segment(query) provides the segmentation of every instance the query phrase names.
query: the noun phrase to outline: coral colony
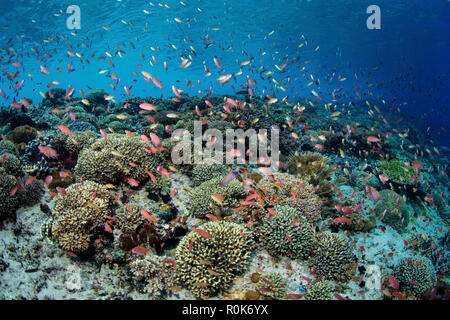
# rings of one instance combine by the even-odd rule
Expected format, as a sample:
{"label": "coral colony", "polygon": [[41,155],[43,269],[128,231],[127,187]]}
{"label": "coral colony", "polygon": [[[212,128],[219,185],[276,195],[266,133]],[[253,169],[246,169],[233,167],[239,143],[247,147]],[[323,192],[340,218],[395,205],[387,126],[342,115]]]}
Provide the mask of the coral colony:
{"label": "coral colony", "polygon": [[[308,61],[320,53],[318,44],[304,36],[295,38],[298,54],[278,53],[279,47],[255,48],[252,40],[272,42],[275,31],[245,35],[248,45],[220,39],[221,25],[209,25],[206,33],[189,32],[188,24],[196,25],[197,16],[179,18],[174,2],[170,4],[145,4],[140,19],[158,12],[166,17],[160,24],[184,30],[179,42],[170,34],[157,41],[138,45],[150,27],[141,21],[121,20],[132,34],[125,40],[114,40],[115,23],[86,34],[91,21],[83,15],[83,7],[73,6],[68,13],[73,14],[68,35],[50,33],[44,43],[12,36],[1,53],[0,164],[0,299],[241,299],[250,300],[445,299],[449,297],[448,175],[449,149],[426,139],[421,129],[399,118],[401,103],[371,94],[372,86],[346,87],[346,75],[371,82],[369,74],[362,71],[316,69]],[[184,312],[214,315],[216,309],[190,307]],[[176,6],[205,14],[209,11],[180,1]],[[98,32],[108,39],[107,46],[98,36]]]}

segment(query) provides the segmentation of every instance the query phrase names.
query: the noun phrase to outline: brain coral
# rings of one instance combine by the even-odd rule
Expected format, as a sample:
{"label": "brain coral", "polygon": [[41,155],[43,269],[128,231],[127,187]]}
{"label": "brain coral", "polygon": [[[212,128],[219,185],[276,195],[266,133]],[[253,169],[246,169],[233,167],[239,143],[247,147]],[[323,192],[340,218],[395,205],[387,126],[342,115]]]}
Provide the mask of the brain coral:
{"label": "brain coral", "polygon": [[[286,173],[276,173],[274,175],[275,183],[267,176],[260,181],[260,185],[267,191],[266,202],[271,205],[276,205],[276,204],[289,206],[296,209],[311,223],[315,223],[321,216],[321,202],[318,196],[315,194],[313,186],[307,182]],[[270,200],[274,196],[279,200]]]}
{"label": "brain coral", "polygon": [[409,223],[409,217],[408,208],[404,200],[395,192],[388,189],[386,189],[379,192],[380,198],[377,202],[374,210],[376,214],[382,221],[384,223],[390,226],[399,232],[402,232]]}
{"label": "brain coral", "polygon": [[106,187],[95,182],[89,181],[83,181],[85,182],[73,184],[66,189],[67,195],[60,195],[55,202],[53,212],[55,216],[55,220],[52,225],[51,233],[51,237],[57,241],[64,250],[76,251],[80,252],[88,249],[91,238],[95,232],[96,228],[103,229],[106,221],[106,216],[111,215],[110,204],[111,198]]}
{"label": "brain coral", "polygon": [[[86,180],[91,180],[100,183],[117,182],[126,178],[132,178],[140,182],[147,180],[149,177],[145,170],[148,170],[154,173],[154,169],[158,166],[164,166],[165,160],[161,153],[147,153],[144,149],[151,146],[150,144],[145,142],[138,137],[129,137],[128,135],[112,134],[105,139],[98,139],[88,148],[84,148],[80,153],[75,170],[76,176],[81,177]],[[136,166],[129,164],[134,163]]]}
{"label": "brain coral", "polygon": [[226,208],[236,206],[238,205],[238,200],[242,198],[247,194],[247,190],[243,188],[238,180],[235,180],[228,184],[222,187],[218,184],[223,180],[224,177],[219,177],[202,183],[201,185],[193,189],[190,199],[190,212],[199,218],[203,218],[206,214],[211,212],[213,207],[217,203],[210,197],[216,193],[221,194],[224,198],[224,202],[223,207]]}
{"label": "brain coral", "polygon": [[326,232],[318,235],[316,241],[316,245],[312,253],[310,260],[310,266],[317,270],[317,274],[320,278],[328,280],[334,280],[340,282],[346,282],[350,280],[352,275],[356,261],[356,258],[352,252],[350,247],[345,238],[337,234]]}
{"label": "brain coral", "polygon": [[194,231],[190,232],[182,239],[177,248],[175,254],[177,266],[176,271],[177,280],[184,285],[193,293],[198,296],[210,296],[228,289],[237,275],[243,272],[246,268],[254,246],[251,232],[241,225],[225,221],[218,222],[210,222],[203,224],[200,228],[210,234],[212,238],[207,238]]}
{"label": "brain coral", "polygon": [[414,293],[417,298],[420,298],[423,293],[428,289],[436,285],[436,270],[431,261],[425,257],[417,256],[415,257],[405,258],[400,261],[396,266],[394,270],[395,275],[405,289]]}
{"label": "brain coral", "polygon": [[313,232],[309,224],[299,211],[288,206],[275,206],[274,209],[278,215],[272,215],[264,220],[262,224],[263,237],[264,241],[270,250],[274,251],[278,254],[287,255],[293,259],[306,259],[309,255],[311,251],[313,242]]}

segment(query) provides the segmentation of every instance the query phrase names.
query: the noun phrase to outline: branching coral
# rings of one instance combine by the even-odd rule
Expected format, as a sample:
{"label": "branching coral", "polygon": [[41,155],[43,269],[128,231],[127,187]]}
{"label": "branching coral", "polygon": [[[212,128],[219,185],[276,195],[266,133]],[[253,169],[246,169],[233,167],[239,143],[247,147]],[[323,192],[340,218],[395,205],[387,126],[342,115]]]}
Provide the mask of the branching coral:
{"label": "branching coral", "polygon": [[218,222],[209,222],[200,226],[201,230],[206,231],[210,236],[210,238],[193,231],[189,233],[182,239],[177,248],[175,256],[177,265],[176,272],[177,280],[187,287],[191,292],[198,296],[210,296],[228,289],[237,275],[243,272],[247,267],[254,245],[251,232],[244,227],[234,223],[223,221]]}
{"label": "branching coral", "polygon": [[272,215],[264,220],[262,226],[264,241],[269,248],[270,249],[278,254],[286,255],[293,259],[306,259],[310,254],[313,242],[313,232],[309,224],[299,211],[293,208],[286,206],[275,206],[274,209],[277,215]]}
{"label": "branching coral", "polygon": [[266,275],[261,275],[260,279],[256,285],[259,292],[261,294],[272,299],[281,300],[286,296],[287,288],[287,280],[282,277],[280,273],[276,272]]}
{"label": "branching coral", "polygon": [[151,200],[147,200],[145,204],[145,208],[139,206],[137,202],[132,198],[130,202],[126,205],[122,205],[117,209],[115,218],[119,228],[124,232],[136,230],[138,227],[146,221],[140,211],[141,209],[145,209],[150,215],[156,218],[162,213],[159,206],[155,201]]}
{"label": "branching coral", "polygon": [[405,202],[398,194],[391,190],[386,189],[379,192],[380,199],[378,201],[374,209],[376,214],[381,220],[384,223],[390,226],[399,232],[403,232],[403,231],[409,222],[409,216],[408,209]]}
{"label": "branching coral", "polygon": [[100,139],[93,143],[89,148],[84,148],[81,152],[75,170],[76,176],[81,177],[86,180],[92,180],[100,183],[117,182],[126,178],[132,178],[140,182],[145,181],[150,177],[145,170],[153,171],[158,166],[164,166],[165,160],[160,152],[154,153],[149,153],[144,150],[152,145],[145,142],[138,137],[130,137],[126,135],[112,134],[105,139]]}
{"label": "branching coral", "polygon": [[223,180],[223,177],[219,177],[202,183],[201,185],[193,189],[189,202],[190,206],[190,212],[196,216],[196,217],[203,218],[206,214],[211,212],[213,207],[218,205],[211,196],[217,193],[221,194],[224,197],[223,208],[236,207],[238,204],[238,200],[242,198],[247,194],[247,190],[243,188],[238,180],[235,180],[228,184],[222,187],[218,184]]}
{"label": "branching coral", "polygon": [[334,280],[340,282],[346,282],[350,280],[356,264],[356,258],[352,252],[350,247],[345,238],[337,234],[325,232],[318,235],[316,241],[316,245],[311,255],[310,266],[317,270],[317,274],[320,278],[328,280]]}
{"label": "branching coral", "polygon": [[401,260],[394,270],[395,275],[405,289],[414,293],[417,298],[420,298],[423,293],[428,289],[433,287],[436,283],[436,272],[435,268],[430,260],[425,257],[417,256],[415,257],[405,258]]}
{"label": "branching coral", "polygon": [[307,221],[313,224],[321,217],[321,201],[315,193],[314,188],[312,185],[305,181],[286,173],[276,173],[274,175],[275,183],[267,176],[263,178],[260,182],[261,187],[267,192],[266,199],[266,203],[273,205],[286,205],[294,208],[300,211],[301,215],[305,217]]}
{"label": "branching coral", "polygon": [[106,216],[111,216],[110,204],[111,198],[106,187],[91,181],[83,181],[85,182],[73,184],[66,189],[67,195],[61,194],[55,202],[54,209],[55,220],[52,226],[51,235],[61,246],[65,250],[82,252],[89,248],[91,239],[97,228],[103,229],[106,221]]}
{"label": "branching coral", "polygon": [[174,263],[172,263],[170,259],[152,254],[149,254],[142,258],[138,258],[130,263],[130,270],[137,279],[145,281],[146,284],[144,290],[148,293],[154,296],[162,293],[175,285],[175,278],[174,280],[175,268]]}
{"label": "branching coral", "polygon": [[212,163],[208,164],[202,164],[196,165],[192,171],[192,179],[194,183],[195,187],[206,181],[223,176],[227,173],[226,166],[222,164],[215,163]]}
{"label": "branching coral", "polygon": [[313,283],[307,287],[307,290],[303,298],[306,300],[332,300],[332,294],[334,290],[334,286],[332,282],[327,280],[322,280]]}

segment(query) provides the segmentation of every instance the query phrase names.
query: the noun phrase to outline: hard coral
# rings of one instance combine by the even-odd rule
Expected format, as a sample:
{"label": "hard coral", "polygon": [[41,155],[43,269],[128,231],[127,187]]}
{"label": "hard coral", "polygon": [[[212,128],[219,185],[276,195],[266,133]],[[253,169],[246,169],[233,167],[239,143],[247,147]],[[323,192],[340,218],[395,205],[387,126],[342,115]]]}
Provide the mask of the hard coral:
{"label": "hard coral", "polygon": [[310,285],[307,287],[307,291],[303,298],[306,300],[332,300],[332,294],[334,290],[334,286],[332,282],[327,280],[320,280],[322,281],[315,282]]}
{"label": "hard coral", "polygon": [[316,245],[312,253],[310,261],[310,266],[316,269],[320,279],[333,280],[340,282],[346,282],[350,280],[356,263],[356,258],[352,252],[350,247],[345,238],[337,234],[325,232],[318,235],[316,241]]}
{"label": "hard coral", "polygon": [[272,215],[264,220],[262,224],[263,236],[264,241],[270,250],[282,255],[287,255],[293,259],[306,259],[310,254],[313,242],[313,232],[309,224],[299,211],[293,208],[286,206],[275,206],[274,209],[277,215]]}
{"label": "hard coral", "polygon": [[247,194],[247,190],[243,188],[238,180],[235,180],[228,184],[222,187],[218,184],[223,180],[223,177],[219,177],[202,183],[201,185],[193,189],[190,199],[190,212],[199,218],[203,218],[206,214],[211,212],[213,207],[217,206],[217,203],[210,197],[216,193],[221,194],[224,198],[223,208],[235,207],[239,204],[238,200],[242,198]]}
{"label": "hard coral", "polygon": [[321,217],[321,201],[317,195],[315,194],[314,187],[310,184],[308,182],[286,173],[276,173],[274,175],[275,183],[267,176],[260,181],[260,185],[267,191],[266,202],[271,205],[286,205],[294,208],[300,211],[301,215],[305,217],[312,225]]}
{"label": "hard coral", "polygon": [[417,179],[418,175],[415,168],[404,163],[396,159],[389,161],[381,161],[381,170],[383,174],[396,183],[401,184],[413,184],[412,179]]}
{"label": "hard coral", "polygon": [[192,179],[194,183],[195,186],[197,186],[204,182],[224,175],[227,173],[226,166],[222,164],[214,163],[210,163],[206,164],[200,164],[195,166],[192,172]]}
{"label": "hard coral", "polygon": [[106,220],[106,216],[111,215],[110,205],[111,199],[107,189],[104,186],[92,181],[83,181],[85,182],[73,184],[66,189],[67,196],[62,194],[56,199],[53,212],[56,220],[53,222],[51,232],[52,236],[61,246],[65,250],[81,252],[89,248],[91,239],[95,233],[97,228],[103,230]]}
{"label": "hard coral", "polygon": [[[132,178],[140,182],[146,181],[149,177],[145,170],[153,171],[158,166],[164,166],[165,160],[161,153],[149,153],[144,150],[151,145],[137,137],[130,137],[126,135],[112,134],[105,139],[98,139],[88,148],[84,148],[81,152],[75,170],[76,176],[101,183],[114,183],[127,178]],[[134,163],[136,166],[129,164]]]}
{"label": "hard coral", "polygon": [[376,214],[382,221],[384,223],[390,226],[399,232],[403,232],[409,222],[409,217],[408,208],[404,200],[395,192],[391,190],[386,189],[379,192],[380,198],[377,203],[374,210]]}
{"label": "hard coral", "polygon": [[211,237],[206,237],[194,231],[190,232],[182,239],[177,248],[175,254],[177,266],[176,271],[177,280],[187,287],[191,292],[198,296],[210,296],[228,289],[237,275],[243,272],[247,267],[254,245],[251,232],[244,227],[234,223],[223,221],[218,222],[209,222],[202,225],[201,229],[207,232]]}
{"label": "hard coral", "polygon": [[145,286],[144,291],[154,296],[159,295],[165,291],[168,291],[171,287],[175,286],[175,278],[174,280],[175,267],[173,263],[171,263],[169,259],[152,254],[149,254],[142,258],[138,258],[130,263],[130,270],[136,278],[145,282]]}
{"label": "hard coral", "polygon": [[417,256],[415,257],[405,258],[401,260],[395,268],[394,273],[397,278],[400,282],[403,288],[414,293],[417,298],[420,298],[423,293],[428,289],[433,287],[436,283],[436,272],[435,268],[430,260],[425,257]]}
{"label": "hard coral", "polygon": [[15,144],[26,143],[32,140],[36,137],[37,132],[36,131],[33,127],[26,125],[22,126],[20,126],[15,128],[9,137]]}
{"label": "hard coral", "polygon": [[260,280],[256,285],[258,290],[260,294],[272,299],[281,300],[286,296],[287,288],[287,280],[281,276],[281,274],[277,272],[261,276]]}

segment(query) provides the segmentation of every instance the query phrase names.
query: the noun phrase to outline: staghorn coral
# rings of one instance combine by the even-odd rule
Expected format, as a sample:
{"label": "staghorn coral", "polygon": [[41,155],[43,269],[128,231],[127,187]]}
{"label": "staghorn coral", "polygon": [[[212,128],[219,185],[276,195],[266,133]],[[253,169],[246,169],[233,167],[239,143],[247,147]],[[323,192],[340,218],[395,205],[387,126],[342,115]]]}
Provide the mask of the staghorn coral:
{"label": "staghorn coral", "polygon": [[170,259],[152,254],[148,254],[144,257],[138,258],[130,263],[130,271],[139,281],[143,280],[145,283],[144,291],[154,296],[159,295],[164,292],[167,291],[176,284],[174,276],[175,272],[174,262],[173,264]]}
{"label": "staghorn coral", "polygon": [[107,189],[103,186],[93,181],[83,181],[85,182],[73,184],[66,189],[67,196],[62,194],[55,201],[53,212],[55,216],[55,220],[52,225],[51,232],[51,237],[55,239],[60,245],[65,250],[80,252],[88,249],[90,244],[91,239],[97,228],[103,228],[106,221],[106,217],[111,215],[110,205],[111,199]]}
{"label": "staghorn coral", "polygon": [[177,280],[188,288],[193,293],[198,296],[210,296],[226,290],[231,286],[235,277],[246,269],[254,246],[254,242],[252,238],[251,232],[241,225],[225,221],[218,222],[209,222],[202,225],[201,229],[209,233],[212,237],[209,239],[193,231],[184,236],[177,248],[175,254],[177,266],[176,271],[176,276]]}
{"label": "staghorn coral", "polygon": [[303,298],[306,300],[332,300],[332,294],[334,291],[334,286],[332,282],[327,280],[320,280],[322,281],[315,282],[308,286],[305,294]]}
{"label": "staghorn coral", "polygon": [[420,256],[416,256],[414,257],[404,258],[396,265],[394,269],[394,273],[397,278],[400,282],[403,288],[414,293],[417,298],[420,298],[423,293],[428,289],[433,287],[436,283],[436,272],[435,268],[432,263],[428,258]]}
{"label": "staghorn coral", "polygon": [[313,232],[309,224],[299,211],[293,208],[286,206],[275,206],[274,209],[277,215],[272,215],[264,220],[262,224],[263,237],[264,241],[271,251],[273,251],[278,254],[286,255],[293,259],[306,259],[310,254],[313,242]]}
{"label": "staghorn coral", "polygon": [[[164,166],[165,160],[161,153],[149,153],[144,150],[151,145],[142,140],[138,137],[130,137],[126,135],[112,134],[105,139],[98,139],[88,148],[84,148],[80,153],[77,164],[75,168],[75,173],[77,177],[81,177],[86,180],[91,180],[100,183],[114,183],[124,179],[125,177],[132,178],[140,182],[146,181],[149,177],[145,170],[153,171],[158,166]],[[133,162],[136,166],[130,165]]]}
{"label": "staghorn coral", "polygon": [[351,278],[356,262],[356,258],[352,252],[350,247],[345,238],[337,234],[326,232],[316,235],[316,245],[312,252],[311,257],[309,262],[310,266],[316,269],[319,278],[327,280],[334,280],[340,282],[348,282]]}
{"label": "staghorn coral", "polygon": [[[263,178],[260,182],[261,187],[267,191],[266,202],[270,205],[278,205],[289,206],[296,209],[313,225],[321,216],[321,202],[319,198],[315,193],[314,188],[312,185],[305,181],[286,173],[276,173],[274,175],[275,183],[267,176]],[[294,197],[292,193],[294,193],[295,199]],[[274,197],[271,201],[270,199]]]}
{"label": "staghorn coral", "polygon": [[409,222],[409,217],[408,208],[404,200],[395,192],[391,190],[386,189],[379,192],[380,198],[377,202],[374,210],[376,215],[381,219],[383,223],[389,225],[396,230],[401,233],[405,229]]}
{"label": "staghorn coral", "polygon": [[234,207],[238,205],[238,200],[242,198],[247,194],[247,190],[243,188],[238,180],[235,180],[228,184],[222,187],[218,184],[223,180],[224,176],[203,182],[199,187],[193,188],[189,203],[190,205],[190,212],[199,218],[203,218],[207,213],[211,212],[213,207],[217,205],[211,197],[213,194],[218,193],[224,196],[224,202],[223,207],[226,208]]}
{"label": "staghorn coral", "polygon": [[281,276],[281,274],[277,272],[261,276],[259,280],[256,285],[257,289],[260,294],[272,299],[279,300],[283,299],[286,295],[287,289],[287,280]]}

